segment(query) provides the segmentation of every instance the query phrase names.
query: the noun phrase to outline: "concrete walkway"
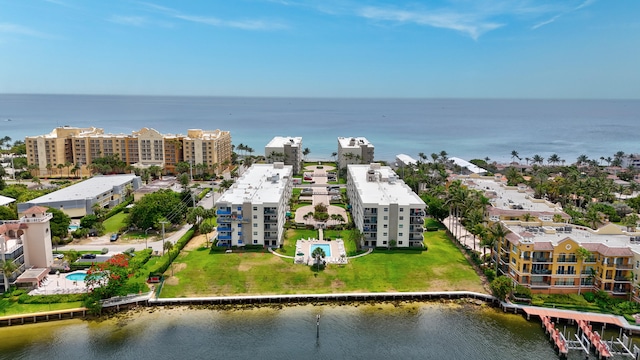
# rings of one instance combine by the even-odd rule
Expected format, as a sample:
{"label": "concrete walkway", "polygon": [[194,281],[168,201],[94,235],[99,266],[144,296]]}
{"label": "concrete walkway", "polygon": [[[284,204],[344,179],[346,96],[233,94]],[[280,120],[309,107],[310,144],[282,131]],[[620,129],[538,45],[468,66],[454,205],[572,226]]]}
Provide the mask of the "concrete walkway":
{"label": "concrete walkway", "polygon": [[[331,196],[326,189],[327,183],[327,171],[335,169],[332,166],[324,165],[319,169],[317,165],[305,167],[305,173],[311,173],[316,184],[304,185],[302,186],[312,188],[314,193],[312,196],[312,205],[304,206],[297,209],[294,214],[296,223],[302,223],[312,225],[316,228],[318,228],[320,224],[325,225],[325,222],[316,221],[312,218],[305,220],[304,217],[306,214],[314,212],[314,205],[323,204],[327,206],[327,211],[330,216],[334,214],[340,214],[347,221],[348,217],[345,209],[341,207],[332,205],[330,203]],[[331,219],[326,222],[329,223]]]}

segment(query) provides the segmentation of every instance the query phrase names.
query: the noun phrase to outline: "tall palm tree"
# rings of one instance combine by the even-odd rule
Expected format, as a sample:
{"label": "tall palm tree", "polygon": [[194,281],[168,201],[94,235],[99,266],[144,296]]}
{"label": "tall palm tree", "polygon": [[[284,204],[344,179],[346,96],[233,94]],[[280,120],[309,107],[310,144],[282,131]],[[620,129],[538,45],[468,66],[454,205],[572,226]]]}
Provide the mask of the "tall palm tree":
{"label": "tall palm tree", "polygon": [[583,247],[580,247],[576,250],[575,255],[579,265],[578,270],[578,293],[580,296],[581,292],[581,286],[582,272],[583,264],[584,260],[590,258],[592,253]]}
{"label": "tall palm tree", "polygon": [[517,158],[518,160],[522,160],[521,159],[519,156],[518,152],[516,150],[512,150],[511,153],[512,162],[515,162],[515,160],[513,159]]}
{"label": "tall palm tree", "polygon": [[496,276],[498,276],[498,270],[499,258],[500,254],[499,249],[502,245],[505,238],[509,232],[501,223],[498,222],[489,228],[489,231],[492,238],[496,239],[494,246],[496,248],[495,267]]}
{"label": "tall palm tree", "polygon": [[326,257],[326,255],[323,249],[319,247],[316,247],[313,251],[311,255],[315,260],[315,262],[317,266],[318,272],[320,268],[320,263],[322,260],[322,259]]}

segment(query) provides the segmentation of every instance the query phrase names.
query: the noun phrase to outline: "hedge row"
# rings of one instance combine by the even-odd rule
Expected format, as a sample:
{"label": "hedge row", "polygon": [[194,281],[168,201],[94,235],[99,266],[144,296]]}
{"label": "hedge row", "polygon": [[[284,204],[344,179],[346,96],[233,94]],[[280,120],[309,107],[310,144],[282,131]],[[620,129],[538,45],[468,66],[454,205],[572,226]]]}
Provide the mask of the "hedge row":
{"label": "hedge row", "polygon": [[119,204],[113,208],[104,216],[103,221],[115,215],[120,212],[133,201],[133,196],[130,197],[130,198]]}
{"label": "hedge row", "polygon": [[172,250],[167,254],[169,255],[167,258],[163,259],[156,264],[155,268],[150,269],[150,274],[155,275],[162,275],[169,267],[172,262],[173,262],[180,252],[193,236],[195,232],[193,225],[177,242]]}

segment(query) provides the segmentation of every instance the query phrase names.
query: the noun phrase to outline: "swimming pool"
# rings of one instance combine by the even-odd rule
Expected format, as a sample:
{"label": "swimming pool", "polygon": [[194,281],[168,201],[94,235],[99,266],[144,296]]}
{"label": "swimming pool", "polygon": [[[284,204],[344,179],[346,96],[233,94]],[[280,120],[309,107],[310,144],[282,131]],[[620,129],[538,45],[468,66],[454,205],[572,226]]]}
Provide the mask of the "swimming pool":
{"label": "swimming pool", "polygon": [[79,226],[77,225],[69,225],[68,228],[68,230],[72,232],[78,230],[79,228]]}
{"label": "swimming pool", "polygon": [[87,274],[88,273],[81,271],[77,271],[79,272],[74,272],[69,274],[64,277],[67,279],[73,281],[84,281]]}
{"label": "swimming pool", "polygon": [[312,256],[313,252],[315,249],[316,248],[320,248],[324,251],[325,255],[325,257],[331,257],[331,249],[330,244],[314,244],[310,246],[310,251],[309,255]]}

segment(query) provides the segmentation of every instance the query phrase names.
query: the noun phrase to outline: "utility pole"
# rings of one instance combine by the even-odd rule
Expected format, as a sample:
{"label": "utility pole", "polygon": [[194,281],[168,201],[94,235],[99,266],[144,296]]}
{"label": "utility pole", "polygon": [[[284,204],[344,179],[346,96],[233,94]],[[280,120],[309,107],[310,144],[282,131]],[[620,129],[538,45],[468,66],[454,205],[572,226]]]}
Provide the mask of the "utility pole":
{"label": "utility pole", "polygon": [[161,221],[162,229],[162,253],[164,257],[165,241],[165,224],[169,222],[163,221]]}

